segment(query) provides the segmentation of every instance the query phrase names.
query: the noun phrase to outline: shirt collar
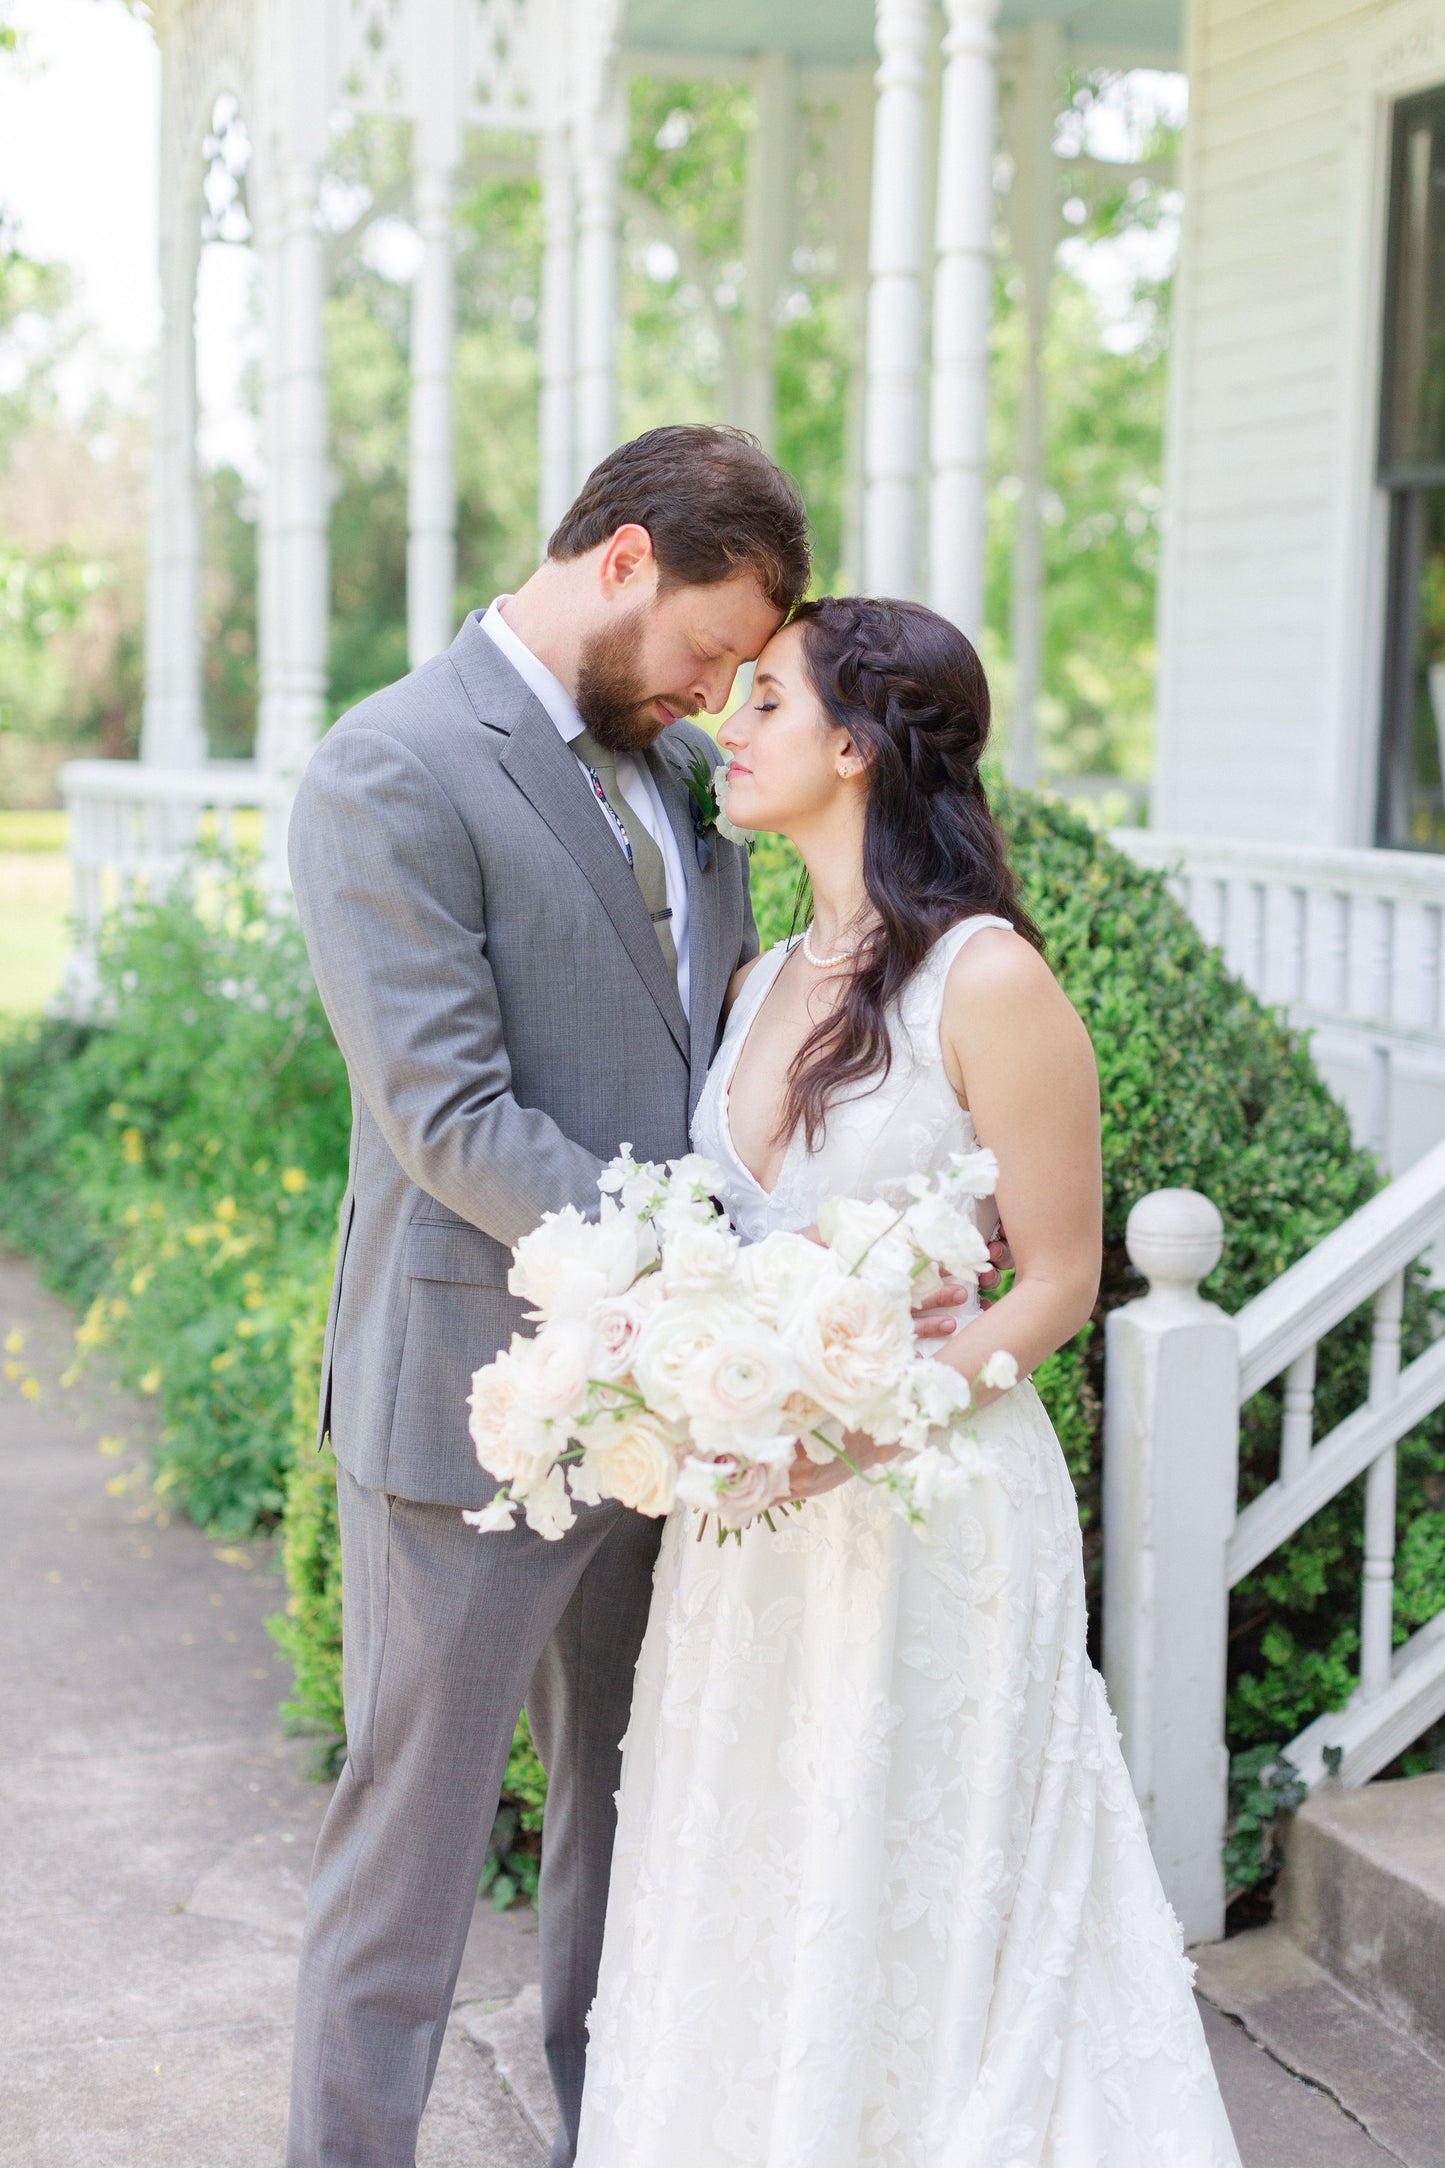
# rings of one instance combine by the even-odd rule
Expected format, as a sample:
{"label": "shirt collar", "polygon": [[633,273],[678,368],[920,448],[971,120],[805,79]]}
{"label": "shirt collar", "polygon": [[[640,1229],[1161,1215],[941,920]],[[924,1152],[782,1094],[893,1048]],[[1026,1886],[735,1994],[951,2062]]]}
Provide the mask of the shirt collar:
{"label": "shirt collar", "polygon": [[571,696],[551,670],[533,654],[508,623],[503,614],[501,605],[512,598],[506,594],[493,600],[481,618],[481,627],[511,664],[547,712],[564,741],[569,744],[582,733],[585,727]]}

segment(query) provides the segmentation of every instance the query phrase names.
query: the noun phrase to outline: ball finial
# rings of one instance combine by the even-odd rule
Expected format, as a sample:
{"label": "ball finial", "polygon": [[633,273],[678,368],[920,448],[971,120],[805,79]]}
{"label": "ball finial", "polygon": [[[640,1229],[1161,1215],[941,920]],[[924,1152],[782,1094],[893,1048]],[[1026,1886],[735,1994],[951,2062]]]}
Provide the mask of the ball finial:
{"label": "ball finial", "polygon": [[1165,1188],[1140,1198],[1129,1213],[1125,1241],[1130,1261],[1153,1288],[1194,1289],[1218,1265],[1224,1246],[1223,1222],[1217,1207],[1201,1193],[1185,1188]]}

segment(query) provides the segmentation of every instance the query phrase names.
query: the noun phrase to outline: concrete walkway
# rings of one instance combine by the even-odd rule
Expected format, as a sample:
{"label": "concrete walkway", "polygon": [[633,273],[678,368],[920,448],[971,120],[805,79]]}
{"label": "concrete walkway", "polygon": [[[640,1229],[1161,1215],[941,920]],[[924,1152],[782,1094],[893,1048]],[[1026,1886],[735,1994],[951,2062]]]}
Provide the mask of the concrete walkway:
{"label": "concrete walkway", "polygon": [[[327,1793],[304,1779],[307,1746],[282,1739],[275,1716],[288,1676],[262,1625],[284,1598],[267,1545],[221,1546],[159,1512],[144,1479],[151,1411],[91,1382],[60,1392],[74,1322],[17,1261],[0,1259],[0,1341],[18,1330],[17,1376],[0,1379],[0,2164],[5,2168],[281,2168],[293,1992],[307,1868]],[[539,2042],[535,1921],[527,1911],[499,1915],[484,1905],[476,1914],[450,2032],[418,2151],[418,2168],[544,2168],[552,2107]],[[1230,2019],[1209,2008],[1205,2020],[1247,2168],[1385,2168],[1401,2156],[1380,2147],[1323,2091],[1302,2082]]]}

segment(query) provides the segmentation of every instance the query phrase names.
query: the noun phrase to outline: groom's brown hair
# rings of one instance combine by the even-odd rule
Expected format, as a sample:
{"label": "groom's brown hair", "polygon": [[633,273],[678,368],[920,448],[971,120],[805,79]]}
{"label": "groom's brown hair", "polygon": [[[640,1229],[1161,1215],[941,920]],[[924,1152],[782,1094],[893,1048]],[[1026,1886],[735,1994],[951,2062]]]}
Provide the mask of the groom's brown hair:
{"label": "groom's brown hair", "polygon": [[651,537],[662,588],[713,585],[743,572],[751,572],[769,601],[784,614],[791,611],[806,593],[811,573],[808,517],[796,484],[766,454],[756,439],[736,427],[672,424],[654,429],[617,448],[595,467],[548,543],[547,556],[564,561],[581,556],[629,523],[643,526]]}

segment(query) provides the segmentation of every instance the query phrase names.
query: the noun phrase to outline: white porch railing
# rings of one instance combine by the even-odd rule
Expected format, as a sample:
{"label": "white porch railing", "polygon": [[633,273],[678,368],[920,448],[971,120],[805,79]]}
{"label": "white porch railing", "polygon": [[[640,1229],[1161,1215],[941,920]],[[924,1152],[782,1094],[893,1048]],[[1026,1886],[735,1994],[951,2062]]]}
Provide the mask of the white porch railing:
{"label": "white porch railing", "polygon": [[74,944],[60,1006],[84,1011],[94,994],[94,953],[104,915],[143,894],[158,895],[189,873],[197,846],[209,841],[224,849],[238,841],[237,814],[251,814],[261,881],[283,892],[288,888],[285,841],[294,787],[248,762],[212,762],[196,768],[167,768],[144,762],[88,760],[68,763],[59,774],[68,816]]}
{"label": "white porch railing", "polygon": [[[1189,1190],[1155,1191],[1130,1213],[1126,1245],[1150,1292],[1108,1317],[1104,1465],[1105,1669],[1130,1768],[1166,1887],[1190,1941],[1218,1939],[1224,1928],[1223,1842],[1228,1797],[1224,1715],[1229,1591],[1359,1475],[1366,1474],[1358,1686],[1345,1709],[1322,1716],[1284,1750],[1306,1783],[1365,1783],[1445,1711],[1445,1611],[1397,1650],[1392,1648],[1397,1443],[1445,1401],[1445,1337],[1401,1370],[1400,1337],[1405,1270],[1445,1229],[1445,1144],[1438,1145],[1231,1318],[1197,1293],[1222,1252],[1223,1224],[1209,1200]],[[1366,1402],[1316,1443],[1312,1435],[1316,1351],[1323,1336],[1367,1301],[1373,1301],[1373,1341]],[[1237,1505],[1239,1407],[1279,1375],[1285,1382],[1278,1479],[1241,1510]]]}
{"label": "white porch railing", "polygon": [[1110,839],[1136,862],[1161,871],[1205,940],[1220,949],[1230,970],[1264,1001],[1287,1009],[1292,1023],[1313,1033],[1316,1060],[1349,1107],[1356,1137],[1371,1146],[1388,1168],[1404,1168],[1445,1133],[1445,855],[1377,849],[1332,849],[1118,829]]}

